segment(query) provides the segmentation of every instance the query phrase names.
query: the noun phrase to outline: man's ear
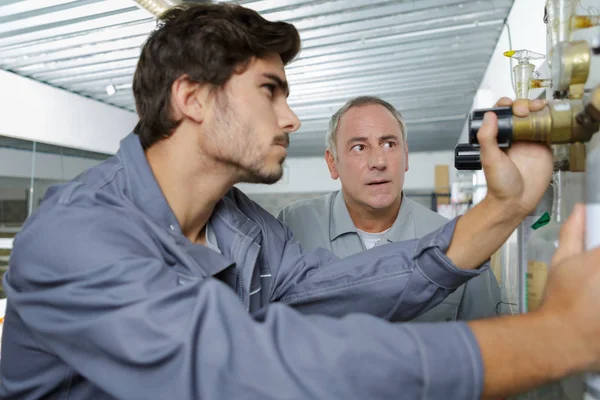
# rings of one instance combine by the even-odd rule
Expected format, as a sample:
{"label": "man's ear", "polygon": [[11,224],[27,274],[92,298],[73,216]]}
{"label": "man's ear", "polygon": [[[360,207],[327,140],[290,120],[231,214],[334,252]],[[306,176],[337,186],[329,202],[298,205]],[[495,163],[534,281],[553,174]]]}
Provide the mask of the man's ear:
{"label": "man's ear", "polygon": [[405,171],[406,173],[409,169],[409,156],[408,149],[408,145],[405,141],[404,149],[405,155]]}
{"label": "man's ear", "polygon": [[325,160],[328,166],[331,178],[335,180],[339,178],[339,175],[337,171],[335,163],[335,159],[332,153],[328,148],[325,153]]}
{"label": "man's ear", "polygon": [[208,85],[203,85],[193,81],[186,75],[182,75],[174,81],[171,87],[171,104],[173,116],[175,120],[179,120],[187,118],[199,124],[204,120],[206,108],[205,104],[208,98]]}

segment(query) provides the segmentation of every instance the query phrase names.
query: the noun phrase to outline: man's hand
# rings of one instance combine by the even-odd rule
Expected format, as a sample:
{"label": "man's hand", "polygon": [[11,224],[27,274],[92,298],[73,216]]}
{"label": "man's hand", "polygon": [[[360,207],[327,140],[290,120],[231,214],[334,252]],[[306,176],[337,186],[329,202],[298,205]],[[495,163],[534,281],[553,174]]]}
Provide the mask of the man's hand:
{"label": "man's hand", "polygon": [[469,323],[480,346],[485,371],[484,398],[498,398],[524,392],[538,386],[575,374],[587,371],[600,371],[600,248],[584,252],[584,207],[579,204],[561,229],[559,248],[553,258],[542,306],[536,311],[520,315],[479,321]]}
{"label": "man's hand", "polygon": [[[503,206],[509,215],[518,218],[522,218],[529,214],[538,204],[550,183],[552,171],[552,155],[550,150],[545,144],[520,142],[514,143],[506,153],[497,146],[497,116],[492,112],[488,112],[484,117],[484,121],[477,135],[481,150],[481,162],[486,178],[488,190],[486,200]],[[509,98],[501,98],[495,106],[512,106],[514,115],[523,117],[528,115],[530,111],[539,111],[545,106],[545,102],[540,100],[517,100],[513,103]]]}
{"label": "man's hand", "polygon": [[564,355],[567,365],[575,363],[574,368],[600,371],[600,248],[584,253],[585,214],[583,205],[578,205],[560,230],[559,247],[553,258],[545,293],[539,312],[545,317],[556,321],[557,337],[564,342]]}
{"label": "man's hand", "polygon": [[[485,199],[470,210],[458,220],[452,240],[446,254],[459,268],[468,269],[477,268],[488,259],[505,241],[523,219],[536,207],[549,185],[553,167],[550,149],[545,144],[531,143],[514,143],[506,154],[497,146],[497,119],[494,113],[490,112],[485,115],[483,123],[478,133],[478,138],[481,149],[481,161],[486,177],[488,190]],[[545,102],[537,101],[518,100],[513,103],[510,99],[504,98],[499,100],[496,106],[507,106],[512,104],[514,115],[525,116],[531,111],[536,111],[544,108]]]}

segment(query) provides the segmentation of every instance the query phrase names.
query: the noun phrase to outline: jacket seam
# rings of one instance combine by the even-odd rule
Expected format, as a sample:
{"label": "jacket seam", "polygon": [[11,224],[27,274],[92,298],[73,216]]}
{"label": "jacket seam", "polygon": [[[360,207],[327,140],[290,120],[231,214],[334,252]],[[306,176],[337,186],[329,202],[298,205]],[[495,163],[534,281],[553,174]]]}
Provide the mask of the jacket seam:
{"label": "jacket seam", "polygon": [[120,163],[119,163],[112,169],[105,179],[95,186],[96,189],[101,189],[105,186],[113,181],[118,172],[122,170],[124,168],[122,164]]}
{"label": "jacket seam", "polygon": [[438,246],[429,246],[419,251],[419,255],[420,256],[415,257],[415,262],[416,266],[430,282],[434,283],[437,286],[447,289],[453,290],[464,284],[464,282],[454,287],[448,287],[434,281],[425,271],[420,265],[419,257],[424,253],[428,251],[434,251],[434,257],[446,267],[451,275],[453,280],[460,279],[469,278],[474,278],[481,275],[475,272],[475,270],[462,270],[455,266],[450,262],[446,260],[446,256],[443,253]]}
{"label": "jacket seam", "polygon": [[[473,381],[474,386],[480,387],[480,383],[477,378],[477,364],[475,360],[477,355],[473,354],[473,349],[471,344],[466,336],[464,331],[461,328],[459,331],[459,335],[465,344],[467,348],[467,352],[471,367],[471,374]],[[473,399],[477,399],[477,395],[474,393]]]}
{"label": "jacket seam", "polygon": [[[100,182],[100,184],[91,186],[94,190],[99,190],[108,184],[113,181],[116,175],[123,167],[120,163],[113,168],[105,179]],[[65,192],[59,199],[58,203],[63,205],[68,204],[71,202],[74,191],[81,186],[86,186],[86,184],[82,182],[78,182],[78,184],[73,186],[65,191]]]}
{"label": "jacket seam", "polygon": [[423,379],[423,389],[420,398],[423,400],[427,400],[427,391],[429,384],[429,372],[427,366],[426,357],[426,353],[422,343],[419,339],[419,336],[414,333],[410,326],[407,326],[407,331],[412,338],[416,342],[421,361],[421,368]]}
{"label": "jacket seam", "polygon": [[348,284],[338,287],[319,289],[297,294],[293,294],[282,298],[281,301],[286,302],[297,300],[304,300],[311,297],[320,295],[328,293],[334,293],[363,286],[404,276],[410,275],[412,271],[403,270],[403,271],[385,275],[386,276],[380,277],[373,277],[362,280],[353,284]]}
{"label": "jacket seam", "polygon": [[67,372],[68,378],[67,376],[66,389],[64,400],[68,400],[68,399],[70,395],[70,390],[72,386],[73,377],[74,375],[74,371],[72,367],[69,367]]}

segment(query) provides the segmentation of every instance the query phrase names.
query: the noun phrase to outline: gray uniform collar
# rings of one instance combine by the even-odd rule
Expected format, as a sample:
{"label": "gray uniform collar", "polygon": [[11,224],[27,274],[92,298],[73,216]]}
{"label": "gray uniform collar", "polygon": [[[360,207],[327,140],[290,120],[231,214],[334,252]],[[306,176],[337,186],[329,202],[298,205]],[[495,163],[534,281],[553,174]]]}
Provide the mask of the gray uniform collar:
{"label": "gray uniform collar", "polygon": [[161,190],[155,178],[147,160],[139,138],[136,134],[131,133],[121,140],[120,147],[117,155],[120,159],[124,167],[129,191],[128,196],[136,206],[146,214],[154,221],[165,228],[174,232],[181,233],[181,229],[177,220]]}
{"label": "gray uniform collar", "polygon": [[[416,237],[416,232],[412,213],[414,206],[414,202],[407,198],[402,192],[402,201],[400,209],[396,219],[391,228],[386,234],[384,239],[388,242],[393,242],[411,239]],[[336,193],[335,199],[332,204],[330,227],[330,242],[344,234],[351,233],[357,233],[356,228],[350,216],[341,190]]]}

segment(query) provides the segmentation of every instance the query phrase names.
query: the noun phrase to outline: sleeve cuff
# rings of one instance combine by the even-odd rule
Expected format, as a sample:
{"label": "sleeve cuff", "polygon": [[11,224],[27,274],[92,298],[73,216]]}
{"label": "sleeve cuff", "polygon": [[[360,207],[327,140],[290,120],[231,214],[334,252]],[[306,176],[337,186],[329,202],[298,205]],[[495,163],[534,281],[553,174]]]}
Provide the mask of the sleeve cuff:
{"label": "sleeve cuff", "polygon": [[416,261],[418,267],[427,278],[433,283],[438,286],[446,289],[453,290],[463,284],[468,280],[479,275],[487,269],[488,265],[472,270],[459,269],[444,253],[447,251],[453,236],[458,217],[438,229],[421,238],[417,244]]}

